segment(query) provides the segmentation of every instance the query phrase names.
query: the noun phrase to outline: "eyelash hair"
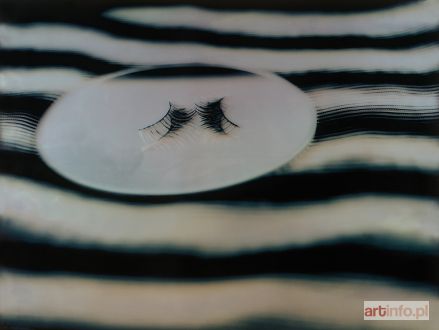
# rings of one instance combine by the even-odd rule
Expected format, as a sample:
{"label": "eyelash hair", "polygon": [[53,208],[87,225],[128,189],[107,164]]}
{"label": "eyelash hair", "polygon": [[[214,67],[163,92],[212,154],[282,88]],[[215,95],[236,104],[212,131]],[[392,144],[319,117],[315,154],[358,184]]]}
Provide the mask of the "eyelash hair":
{"label": "eyelash hair", "polygon": [[227,134],[234,128],[239,126],[227,118],[224,113],[222,100],[225,98],[221,98],[214,101],[208,102],[204,104],[197,104],[197,112],[201,118],[202,126],[212,130],[217,133],[223,134]]}
{"label": "eyelash hair", "polygon": [[173,135],[187,123],[192,120],[195,113],[195,111],[188,112],[185,108],[179,108],[170,102],[169,103],[169,108],[166,114],[162,119],[157,122],[153,124],[140,129],[139,130],[145,138],[149,135],[150,137],[154,138],[158,135],[160,140],[161,139],[167,136]]}

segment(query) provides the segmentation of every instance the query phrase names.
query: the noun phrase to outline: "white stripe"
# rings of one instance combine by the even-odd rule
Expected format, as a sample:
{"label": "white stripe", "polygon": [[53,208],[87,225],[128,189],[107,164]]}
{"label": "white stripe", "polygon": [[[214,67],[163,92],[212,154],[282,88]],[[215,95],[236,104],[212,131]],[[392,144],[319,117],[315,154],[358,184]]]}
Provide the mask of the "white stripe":
{"label": "white stripe", "polygon": [[35,131],[29,130],[28,128],[22,127],[15,125],[11,125],[0,122],[0,142],[3,146],[7,146],[11,144],[17,144],[25,148],[35,148],[36,144],[35,139]]}
{"label": "white stripe", "polygon": [[321,171],[327,169],[353,165],[354,164],[365,164],[371,166],[384,166],[411,167],[426,170],[439,171],[439,141],[435,139],[431,139],[416,137],[371,136],[363,135],[364,136],[345,137],[334,140],[315,143],[306,149],[278,172],[281,173],[294,173],[302,171]]}
{"label": "white stripe", "polygon": [[116,249],[121,248],[146,248],[163,246],[190,249],[200,253],[231,253],[246,250],[273,248],[288,245],[304,245],[326,240],[341,238],[352,235],[364,235],[371,234],[395,236],[421,244],[435,244],[439,238],[439,205],[433,201],[406,198],[362,197],[342,199],[311,205],[258,208],[256,213],[254,207],[238,205],[181,204],[146,206],[138,206],[114,203],[83,197],[58,189],[50,188],[21,179],[2,176],[0,180],[0,214],[18,229],[64,243],[97,244]]}
{"label": "white stripe", "polygon": [[130,23],[151,25],[161,27],[180,27],[193,28],[223,33],[235,33],[273,37],[327,36],[362,35],[377,37],[388,36],[395,34],[412,33],[428,29],[433,29],[439,25],[439,3],[434,0],[415,2],[414,4],[374,12],[347,14],[297,14],[260,12],[256,11],[229,11],[225,10],[217,11],[186,6],[161,8],[147,7],[136,7],[112,9],[106,13],[107,17],[117,20]]}
{"label": "white stripe", "polygon": [[0,92],[13,94],[28,93],[62,93],[76,87],[87,79],[87,74],[81,71],[74,69],[65,69],[45,68],[43,69],[5,69],[0,71]]}
{"label": "white stripe", "polygon": [[104,33],[82,28],[56,24],[35,24],[29,27],[21,27],[3,24],[0,28],[0,44],[5,48],[12,49],[22,48],[27,49],[75,51],[100,58],[127,64],[155,65],[160,64],[171,64],[201,62],[211,62],[228,66],[279,72],[304,72],[312,70],[328,70],[385,71],[407,73],[421,73],[439,69],[439,47],[435,46],[405,50],[307,50],[301,50],[289,51],[285,50],[237,49],[192,44],[188,43],[170,44],[137,41],[111,37]]}
{"label": "white stripe", "polygon": [[[28,320],[35,324],[42,321],[75,322],[99,326],[108,326],[126,329],[130,327],[167,327],[196,328],[204,326],[226,326],[233,327],[233,323],[253,318],[270,317],[281,318],[291,321],[299,320],[324,325],[342,325],[347,328],[364,326],[362,315],[363,311],[363,300],[430,300],[430,306],[436,306],[439,301],[433,293],[415,288],[399,287],[386,283],[349,280],[309,280],[297,278],[260,278],[197,283],[186,282],[172,283],[113,280],[67,276],[32,276],[3,271],[0,275],[0,316],[5,320],[11,319]],[[370,322],[369,328],[384,329],[401,329],[403,325],[397,322]],[[436,329],[433,321],[422,322],[422,329]]]}
{"label": "white stripe", "polygon": [[427,109],[435,109],[435,113],[439,113],[439,95],[438,91],[433,91],[429,93],[414,93],[404,88],[400,88],[394,91],[384,88],[380,90],[373,90],[366,87],[362,88],[335,88],[321,89],[314,91],[312,90],[307,93],[313,100],[318,110],[323,111],[330,111],[343,106],[362,106],[366,105],[369,107],[380,106],[397,107],[408,108],[412,107],[418,110]]}
{"label": "white stripe", "polygon": [[2,113],[0,113],[0,125],[4,125],[12,127],[19,127],[26,130],[34,132],[36,128],[38,124],[38,122],[36,121],[32,121],[31,119],[22,116],[18,117],[13,116],[9,117],[3,117]]}
{"label": "white stripe", "polygon": [[[421,94],[426,93],[439,92],[439,84],[428,85],[422,86],[409,86],[387,85],[382,85],[364,84],[358,83],[356,84],[349,85],[349,88],[366,91],[372,92],[395,93],[400,93],[404,94],[406,93]],[[343,86],[335,84],[336,82],[332,85],[327,85],[319,87],[311,87],[306,90],[316,92],[319,90],[334,89],[342,89],[347,88]]]}
{"label": "white stripe", "polygon": [[34,116],[23,113],[19,113],[9,114],[0,112],[0,149],[15,150],[34,153],[36,152],[36,147],[35,132],[37,125],[37,123]]}
{"label": "white stripe", "polygon": [[33,115],[29,115],[25,113],[12,113],[12,114],[0,112],[0,125],[5,125],[7,126],[20,128],[26,130],[31,131],[33,132],[36,128],[38,124],[38,122],[34,116]]}

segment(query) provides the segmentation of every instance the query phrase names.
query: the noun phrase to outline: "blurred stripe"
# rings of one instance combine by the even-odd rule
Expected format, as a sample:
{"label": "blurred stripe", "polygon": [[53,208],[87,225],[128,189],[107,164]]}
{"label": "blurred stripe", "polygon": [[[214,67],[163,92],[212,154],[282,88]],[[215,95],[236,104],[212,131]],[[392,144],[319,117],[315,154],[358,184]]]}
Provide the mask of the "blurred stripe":
{"label": "blurred stripe", "polygon": [[[431,72],[423,73],[422,75],[410,73],[386,72],[330,71],[309,71],[305,73],[296,73],[282,74],[283,77],[301,88],[306,90],[318,88],[330,88],[347,86],[354,88],[386,88],[405,88],[410,91],[426,92],[437,91],[439,86],[439,70],[432,70]],[[128,68],[128,66],[123,64],[108,61],[76,52],[21,49],[0,49],[0,67],[6,69],[58,68],[75,69],[89,75],[99,75],[111,73]]]}
{"label": "blurred stripe", "polygon": [[104,14],[109,18],[126,23],[132,23],[142,25],[150,25],[160,27],[174,27],[193,28],[224,33],[240,33],[244,34],[276,37],[291,36],[329,36],[352,35],[385,36],[429,29],[438,27],[439,19],[435,13],[439,10],[439,3],[434,0],[427,0],[395,8],[374,12],[347,14],[314,14],[264,13],[249,10],[243,11],[229,11],[225,10],[217,11],[198,8],[190,6],[184,6],[160,8],[142,7],[132,7],[111,9]]}
{"label": "blurred stripe", "polygon": [[129,205],[88,198],[65,191],[36,184],[23,179],[2,176],[0,181],[2,206],[3,225],[22,232],[41,236],[51,241],[85,244],[95,244],[115,248],[133,248],[138,249],[172,247],[209,253],[237,252],[247,250],[257,250],[292,245],[303,245],[345,237],[360,235],[387,235],[409,240],[423,244],[436,244],[438,239],[438,230],[439,206],[434,200],[393,197],[354,197],[339,199],[322,203],[313,203],[301,205],[268,206],[255,208],[253,204],[198,204],[186,203],[162,205]]}
{"label": "blurred stripe", "polygon": [[[97,278],[81,278],[70,276],[35,276],[3,271],[0,277],[0,291],[4,293],[0,307],[0,314],[5,320],[20,318],[38,323],[45,319],[61,322],[79,322],[102,326],[117,326],[125,328],[145,326],[166,327],[197,327],[229,324],[253,317],[270,316],[292,319],[309,319],[331,324],[340,322],[347,326],[360,326],[364,322],[358,315],[362,309],[363,300],[378,300],[390,297],[395,300],[429,300],[432,307],[439,302],[436,296],[430,292],[396,287],[387,283],[339,280],[328,280],[324,281],[287,278],[260,278],[200,283],[174,283],[119,281]],[[388,328],[400,329],[400,324],[392,322],[383,322],[376,325],[381,329]],[[425,329],[435,329],[434,322],[423,322]],[[32,291],[32,296],[24,293]]]}
{"label": "blurred stripe", "polygon": [[60,24],[39,24],[24,26],[0,25],[0,40],[3,48],[73,51],[108,60],[133,65],[137,64],[149,65],[189,63],[206,61],[233,67],[252,68],[286,73],[291,72],[303,72],[315,70],[328,70],[335,71],[344,70],[377,71],[409,73],[425,73],[437,69],[439,65],[439,47],[431,46],[418,49],[402,50],[299,50],[293,51],[257,50],[217,47],[186,43],[174,44],[146,42],[111,37],[111,36],[95,30]]}
{"label": "blurred stripe", "polygon": [[420,244],[410,239],[403,239],[383,233],[378,235],[361,234],[357,236],[345,237],[341,236],[332,241],[319,241],[316,245],[275,248],[269,248],[253,251],[241,251],[237,253],[212,254],[200,253],[174,246],[153,247],[142,250],[107,246],[103,247],[96,244],[76,244],[62,243],[52,244],[35,236],[23,235],[18,240],[14,234],[0,241],[0,247],[3,253],[0,259],[3,267],[40,274],[52,274],[69,273],[85,276],[93,275],[145,279],[209,281],[230,278],[265,275],[318,275],[330,278],[345,275],[367,278],[373,276],[435,287],[439,282],[434,273],[439,261],[436,245]]}
{"label": "blurred stripe", "polygon": [[[397,8],[409,4],[417,3],[424,0],[374,0],[347,2],[344,0],[331,0],[329,3],[325,0],[296,0],[292,2],[286,2],[282,0],[273,0],[269,2],[263,1],[245,1],[223,0],[219,3],[213,1],[197,0],[124,0],[122,4],[127,6],[138,5],[148,5],[152,7],[163,7],[188,5],[188,4],[202,8],[240,10],[276,11],[302,13],[322,13],[326,12],[331,13],[347,13],[374,11],[390,8]],[[69,10],[65,10],[67,4],[51,1],[53,0],[21,0],[19,4],[27,7],[29,12],[13,11],[14,7],[10,4],[16,4],[16,0],[2,0],[1,4],[0,11],[5,13],[5,19],[16,21],[24,22],[28,21],[66,19],[72,18],[81,19],[85,16],[97,16],[104,10],[120,6],[122,0],[89,0],[87,3],[87,11],[84,13],[83,6],[71,6]],[[71,1],[75,4],[75,0]]]}

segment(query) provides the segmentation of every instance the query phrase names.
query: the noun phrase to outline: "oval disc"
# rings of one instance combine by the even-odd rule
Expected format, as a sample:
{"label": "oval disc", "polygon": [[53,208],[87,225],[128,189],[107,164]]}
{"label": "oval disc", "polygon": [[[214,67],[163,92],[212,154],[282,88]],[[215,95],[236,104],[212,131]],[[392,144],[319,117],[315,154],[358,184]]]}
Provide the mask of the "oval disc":
{"label": "oval disc", "polygon": [[274,74],[202,64],[198,65],[170,66],[130,70],[91,80],[58,99],[45,114],[37,130],[37,146],[40,154],[50,167],[63,176],[73,181],[92,188],[118,193],[152,195],[192,193],[224,187],[242,182],[270,172],[291,160],[312,140],[316,125],[316,115],[314,107],[309,97],[295,86]]}

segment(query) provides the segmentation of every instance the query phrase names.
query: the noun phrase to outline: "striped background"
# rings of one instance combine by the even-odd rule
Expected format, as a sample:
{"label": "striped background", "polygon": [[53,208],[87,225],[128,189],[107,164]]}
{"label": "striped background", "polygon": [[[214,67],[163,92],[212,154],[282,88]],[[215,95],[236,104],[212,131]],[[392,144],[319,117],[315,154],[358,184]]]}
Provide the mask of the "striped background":
{"label": "striped background", "polygon": [[[437,317],[423,323],[367,322],[362,321],[363,300],[430,300],[431,315],[437,315],[439,268],[439,138],[439,0],[412,1],[398,0],[341,1],[306,0],[286,1],[116,0],[98,1],[0,0],[0,329],[352,329],[360,328],[437,329]],[[127,196],[98,191],[75,184],[52,171],[39,157],[35,143],[35,130],[42,115],[57,97],[91,78],[134,66],[207,61],[275,72],[308,93],[318,109],[318,127],[312,144],[299,156],[272,173],[243,184],[206,193],[171,196]]]}

